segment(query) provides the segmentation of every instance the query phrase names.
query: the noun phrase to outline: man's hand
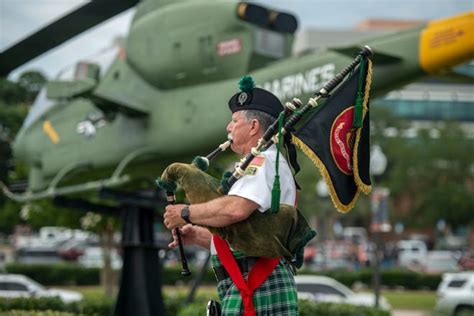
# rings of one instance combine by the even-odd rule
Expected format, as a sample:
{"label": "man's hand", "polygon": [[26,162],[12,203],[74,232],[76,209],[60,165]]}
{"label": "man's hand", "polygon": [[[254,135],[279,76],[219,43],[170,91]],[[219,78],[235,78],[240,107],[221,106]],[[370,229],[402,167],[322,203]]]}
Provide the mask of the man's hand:
{"label": "man's hand", "polygon": [[[188,224],[180,228],[180,233],[182,242],[186,245],[190,245],[195,244],[203,247],[209,249],[211,239],[211,235],[207,229],[189,224]],[[174,248],[178,246],[178,242],[175,230],[172,230],[173,240],[168,246],[170,248]]]}
{"label": "man's hand", "polygon": [[[198,234],[196,229],[190,224],[189,224],[180,228],[180,233],[183,244],[195,244],[196,242],[197,236]],[[178,246],[178,241],[177,237],[176,232],[175,230],[172,230],[173,240],[168,246],[170,248],[174,248]]]}
{"label": "man's hand", "polygon": [[180,227],[186,224],[185,220],[181,218],[181,210],[187,205],[183,204],[177,204],[175,205],[170,205],[166,206],[166,210],[163,216],[164,220],[164,224],[167,228],[171,230],[175,228]]}

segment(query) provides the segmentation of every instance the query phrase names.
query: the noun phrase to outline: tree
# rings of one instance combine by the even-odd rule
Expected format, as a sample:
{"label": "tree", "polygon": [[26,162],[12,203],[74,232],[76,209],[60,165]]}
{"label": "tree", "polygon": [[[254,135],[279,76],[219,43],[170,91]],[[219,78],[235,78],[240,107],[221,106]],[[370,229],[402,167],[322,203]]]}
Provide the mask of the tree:
{"label": "tree", "polygon": [[[403,135],[411,125],[409,121],[404,121],[384,111],[375,112],[377,118],[374,122],[373,135],[372,141],[380,144],[387,156],[389,163],[385,176],[382,181],[385,186],[389,187],[393,204],[393,215],[399,219],[410,219],[409,224],[420,226],[434,225],[438,219],[443,218],[453,226],[467,225],[474,222],[474,214],[471,207],[474,205],[472,161],[472,155],[473,141],[466,137],[465,133],[456,122],[432,122],[424,128],[418,130],[417,136],[410,138]],[[385,137],[388,133],[392,137]]]}
{"label": "tree", "polygon": [[31,102],[34,100],[41,89],[46,83],[47,79],[41,72],[37,71],[26,71],[20,75],[18,81],[18,85],[26,91],[27,95],[27,102]]}
{"label": "tree", "polygon": [[[6,184],[8,183],[8,173],[10,168],[12,156],[10,144],[6,133],[3,129],[2,123],[0,126],[0,181]],[[2,206],[5,200],[3,194],[0,194],[0,206]]]}
{"label": "tree", "polygon": [[3,133],[7,134],[9,139],[13,139],[14,135],[16,135],[22,125],[25,118],[28,112],[28,107],[24,104],[19,104],[15,106],[8,106],[0,104],[0,123]]}
{"label": "tree", "polygon": [[0,78],[0,104],[2,103],[8,105],[14,105],[26,102],[27,98],[27,91],[21,86],[14,82],[8,80],[4,78]]}

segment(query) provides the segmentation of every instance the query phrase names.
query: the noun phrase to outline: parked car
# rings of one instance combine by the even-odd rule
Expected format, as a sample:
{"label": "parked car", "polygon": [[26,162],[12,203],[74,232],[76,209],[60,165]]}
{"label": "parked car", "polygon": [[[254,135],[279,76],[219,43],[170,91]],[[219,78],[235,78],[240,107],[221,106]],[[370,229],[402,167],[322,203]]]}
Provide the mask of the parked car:
{"label": "parked car", "polygon": [[422,272],[429,273],[456,272],[460,270],[458,263],[458,259],[456,256],[456,254],[450,251],[430,251],[426,256],[422,264]]}
{"label": "parked car", "polygon": [[[316,301],[340,303],[363,306],[375,306],[375,295],[371,293],[355,293],[347,287],[334,279],[324,276],[302,275],[297,275],[295,279],[299,298]],[[381,309],[389,311],[391,307],[386,298],[380,295],[379,302],[379,306]]]}
{"label": "parked car", "polygon": [[58,246],[43,245],[45,246],[24,247],[16,250],[15,254],[16,262],[20,263],[29,264],[54,264],[64,262],[58,252]]}
{"label": "parked car", "polygon": [[78,257],[84,254],[85,249],[89,247],[98,246],[98,242],[94,240],[81,240],[71,239],[59,247],[58,252],[59,256],[63,259],[69,261],[77,261]]}
{"label": "parked car", "polygon": [[81,293],[73,291],[57,289],[48,289],[24,275],[14,274],[0,274],[0,297],[12,298],[23,297],[58,297],[65,303],[77,302],[83,299],[83,295]]}
{"label": "parked car", "polygon": [[313,258],[312,262],[308,265],[311,269],[320,271],[321,270],[335,270],[350,271],[354,270],[354,264],[348,258],[342,257],[337,257],[333,258],[327,257],[321,253],[317,253]]}
{"label": "parked car", "polygon": [[[103,257],[103,251],[101,247],[89,247],[84,249],[84,253],[78,258],[78,263],[84,267],[97,268],[102,268],[104,264]],[[117,250],[113,249],[111,252],[111,265],[112,269],[117,270],[122,268],[122,259]]]}
{"label": "parked car", "polygon": [[423,262],[427,254],[428,250],[426,245],[424,241],[418,240],[401,240],[397,243],[398,259],[397,264],[401,267],[406,267],[410,268],[420,266]]}
{"label": "parked car", "polygon": [[443,274],[443,278],[437,289],[437,301],[435,309],[439,315],[460,316],[470,316],[474,315],[474,272],[469,272],[452,273],[447,273]]}

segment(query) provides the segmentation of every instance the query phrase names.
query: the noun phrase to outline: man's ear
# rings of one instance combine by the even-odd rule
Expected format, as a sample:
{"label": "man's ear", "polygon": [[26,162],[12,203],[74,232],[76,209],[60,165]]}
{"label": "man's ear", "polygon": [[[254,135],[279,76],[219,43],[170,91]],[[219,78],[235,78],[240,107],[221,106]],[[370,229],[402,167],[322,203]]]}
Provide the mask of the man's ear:
{"label": "man's ear", "polygon": [[251,128],[249,132],[250,135],[254,135],[258,133],[259,133],[260,129],[260,122],[256,119],[252,119],[251,124]]}

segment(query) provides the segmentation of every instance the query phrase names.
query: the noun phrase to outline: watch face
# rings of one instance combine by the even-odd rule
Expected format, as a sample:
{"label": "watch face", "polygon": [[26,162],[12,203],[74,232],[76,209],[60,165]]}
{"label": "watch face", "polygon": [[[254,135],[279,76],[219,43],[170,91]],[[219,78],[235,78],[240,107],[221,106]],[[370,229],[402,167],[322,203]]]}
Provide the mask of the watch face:
{"label": "watch face", "polygon": [[185,206],[181,211],[181,217],[188,223],[190,223],[189,216],[189,206]]}

